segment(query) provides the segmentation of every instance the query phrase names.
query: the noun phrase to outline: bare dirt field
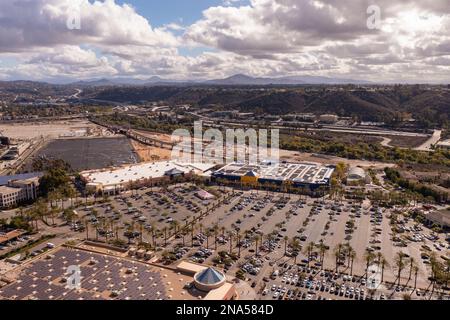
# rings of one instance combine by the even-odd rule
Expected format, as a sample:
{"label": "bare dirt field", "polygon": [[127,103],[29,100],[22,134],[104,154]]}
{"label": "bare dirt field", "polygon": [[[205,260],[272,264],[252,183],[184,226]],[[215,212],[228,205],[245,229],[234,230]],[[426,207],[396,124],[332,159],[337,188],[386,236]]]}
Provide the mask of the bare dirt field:
{"label": "bare dirt field", "polygon": [[282,160],[295,161],[304,161],[317,162],[326,164],[335,165],[339,163],[343,163],[347,164],[351,166],[358,166],[366,168],[381,169],[388,167],[394,167],[396,164],[388,163],[371,161],[359,160],[352,160],[338,157],[334,156],[315,154],[307,153],[302,153],[294,151],[284,150],[280,150],[280,157]]}
{"label": "bare dirt field", "polygon": [[386,142],[385,144],[381,143],[382,145],[390,147],[411,148],[416,148],[418,147],[427,141],[428,141],[429,137],[421,137],[401,136],[385,136],[384,138]]}
{"label": "bare dirt field", "polygon": [[133,140],[131,140],[132,145],[135,151],[138,155],[141,161],[146,162],[146,161],[150,161],[169,160],[171,157],[171,151],[167,149],[151,146],[145,145]]}
{"label": "bare dirt field", "polygon": [[81,134],[88,131],[99,131],[99,135],[101,133],[102,129],[96,125],[86,120],[72,120],[74,121],[48,122],[24,123],[5,124],[1,126],[0,130],[4,136],[7,136],[13,139],[33,139],[41,137],[52,139],[58,138],[62,136],[69,136],[72,134]]}

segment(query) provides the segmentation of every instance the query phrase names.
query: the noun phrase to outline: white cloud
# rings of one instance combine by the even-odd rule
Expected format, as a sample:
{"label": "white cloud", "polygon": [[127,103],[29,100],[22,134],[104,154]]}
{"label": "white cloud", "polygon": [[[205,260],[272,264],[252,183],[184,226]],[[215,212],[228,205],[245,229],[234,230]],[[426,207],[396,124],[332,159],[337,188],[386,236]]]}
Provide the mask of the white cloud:
{"label": "white cloud", "polygon": [[[0,65],[0,72],[7,78],[32,78],[67,77],[80,78],[127,75],[144,78],[155,75],[179,79],[196,78],[213,78],[242,73],[258,76],[271,76],[305,74],[353,77],[371,80],[417,79],[448,80],[449,67],[445,64],[450,58],[450,7],[447,0],[405,0],[401,1],[383,0],[342,1],[330,0],[224,0],[222,5],[205,10],[201,19],[187,27],[171,21],[160,27],[154,27],[130,5],[119,5],[112,0],[98,1],[81,0],[81,30],[69,30],[65,23],[74,14],[74,0],[12,0],[0,2],[0,60],[17,60],[18,64]],[[366,23],[367,16],[366,9],[370,4],[379,4],[382,14],[381,30],[368,30]],[[200,50],[198,55],[182,55],[181,47]],[[210,50],[202,52],[204,46]]]}
{"label": "white cloud", "polygon": [[[431,79],[430,67],[424,59],[434,55],[450,56],[449,46],[445,44],[450,42],[450,7],[447,0],[414,0],[393,1],[389,0],[367,1],[305,0],[251,0],[251,5],[236,7],[216,7],[206,10],[202,19],[190,26],[185,34],[187,40],[244,56],[252,57],[256,60],[260,59],[279,60],[281,65],[285,65],[285,71],[295,73],[296,58],[300,55],[315,67],[311,72],[315,71],[321,74],[344,74],[350,70],[355,75],[362,75],[354,69],[359,67],[363,70],[376,70],[370,66],[384,66],[383,73],[364,73],[363,77],[372,80],[390,79],[398,75],[399,64],[403,64],[412,80],[427,68],[427,76]],[[380,6],[382,15],[381,30],[370,30],[367,26],[367,7],[374,3]],[[436,69],[436,75],[441,80],[450,78],[442,75],[441,70]]]}
{"label": "white cloud", "polygon": [[67,26],[67,21],[76,15],[74,0],[12,0],[13,1],[2,1],[0,15],[0,52],[28,50],[35,48],[60,45],[62,44],[77,45],[84,43],[110,45],[116,45],[133,44],[145,46],[173,46],[177,44],[176,38],[171,34],[159,29],[152,28],[145,18],[136,13],[135,9],[128,5],[118,5],[112,0],[90,2],[86,0],[75,0],[75,3],[79,1],[81,29],[70,30]]}

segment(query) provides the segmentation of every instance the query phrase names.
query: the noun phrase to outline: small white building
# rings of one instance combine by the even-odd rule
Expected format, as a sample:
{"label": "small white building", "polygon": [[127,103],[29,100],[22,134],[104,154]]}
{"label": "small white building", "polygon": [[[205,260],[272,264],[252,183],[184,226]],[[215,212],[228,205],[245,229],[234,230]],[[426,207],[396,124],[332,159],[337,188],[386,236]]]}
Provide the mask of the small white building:
{"label": "small white building", "polygon": [[339,119],[339,117],[337,115],[331,114],[324,114],[319,116],[319,121],[323,123],[331,123],[329,124],[336,123]]}
{"label": "small white building", "polygon": [[437,147],[439,148],[446,149],[450,149],[450,139],[442,141],[441,141],[437,143]]}
{"label": "small white building", "polygon": [[347,184],[350,185],[358,184],[363,183],[370,183],[370,178],[367,174],[362,168],[358,167],[351,167],[348,172],[347,179]]}

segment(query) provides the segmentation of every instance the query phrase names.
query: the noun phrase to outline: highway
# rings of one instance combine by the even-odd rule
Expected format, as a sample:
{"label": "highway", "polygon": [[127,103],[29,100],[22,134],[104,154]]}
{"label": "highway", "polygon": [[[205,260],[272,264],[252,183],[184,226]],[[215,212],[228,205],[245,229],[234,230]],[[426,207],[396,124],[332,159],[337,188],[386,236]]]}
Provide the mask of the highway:
{"label": "highway", "polygon": [[[320,127],[315,127],[312,123],[308,125],[308,131],[321,131],[341,133],[360,134],[382,136],[395,136],[418,137],[428,137],[429,135],[423,133],[400,131],[373,128],[349,127],[341,127],[334,125],[323,125]],[[235,120],[231,121],[221,121],[221,120],[199,115],[191,111],[190,114],[198,117],[206,124],[204,125],[219,126],[228,125],[232,127],[261,127],[265,124],[257,124],[244,121]],[[292,127],[287,125],[272,123],[271,125],[267,125],[268,129],[279,129],[303,131],[305,127]],[[436,130],[434,134],[430,139],[433,145],[440,139],[440,130]],[[434,135],[438,135],[437,131],[439,132],[439,138]],[[423,148],[429,151],[430,149],[425,147]]]}
{"label": "highway", "polygon": [[0,173],[2,175],[8,175],[17,173],[18,170],[25,164],[28,159],[36,153],[39,149],[45,145],[46,141],[43,137],[42,139],[35,141],[33,141],[27,149],[20,155],[18,159],[16,159],[12,165],[1,172]]}

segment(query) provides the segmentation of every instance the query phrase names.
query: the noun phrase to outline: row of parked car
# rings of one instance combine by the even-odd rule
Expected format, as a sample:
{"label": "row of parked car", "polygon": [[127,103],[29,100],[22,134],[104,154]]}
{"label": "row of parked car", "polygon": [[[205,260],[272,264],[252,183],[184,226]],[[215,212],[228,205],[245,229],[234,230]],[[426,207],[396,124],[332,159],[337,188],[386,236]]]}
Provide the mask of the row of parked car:
{"label": "row of parked car", "polygon": [[14,247],[21,244],[22,243],[27,241],[31,238],[29,236],[25,235],[21,236],[23,237],[19,237],[14,240],[9,241],[2,244],[0,244],[0,251],[3,250]]}
{"label": "row of parked car", "polygon": [[261,266],[262,267],[264,262],[262,259],[258,258],[253,258],[241,266],[242,271],[243,271],[252,275],[258,275],[261,270]]}
{"label": "row of parked car", "polygon": [[[365,289],[357,286],[345,283],[346,281],[350,282],[351,281],[363,284],[363,278],[357,279],[353,277],[345,275],[341,276],[337,274],[322,271],[320,274],[322,275],[322,279],[317,279],[311,276],[307,278],[300,279],[298,274],[292,273],[292,272],[284,275],[281,282],[286,286],[273,284],[271,288],[273,292],[273,299],[287,299],[291,300],[298,299],[309,299],[308,295],[313,296],[321,292],[356,300],[363,300],[367,297],[365,293]],[[300,288],[306,288],[307,294],[301,291],[286,287],[290,285]],[[336,279],[343,279],[343,283],[337,283]],[[298,295],[293,293],[297,291]]]}

